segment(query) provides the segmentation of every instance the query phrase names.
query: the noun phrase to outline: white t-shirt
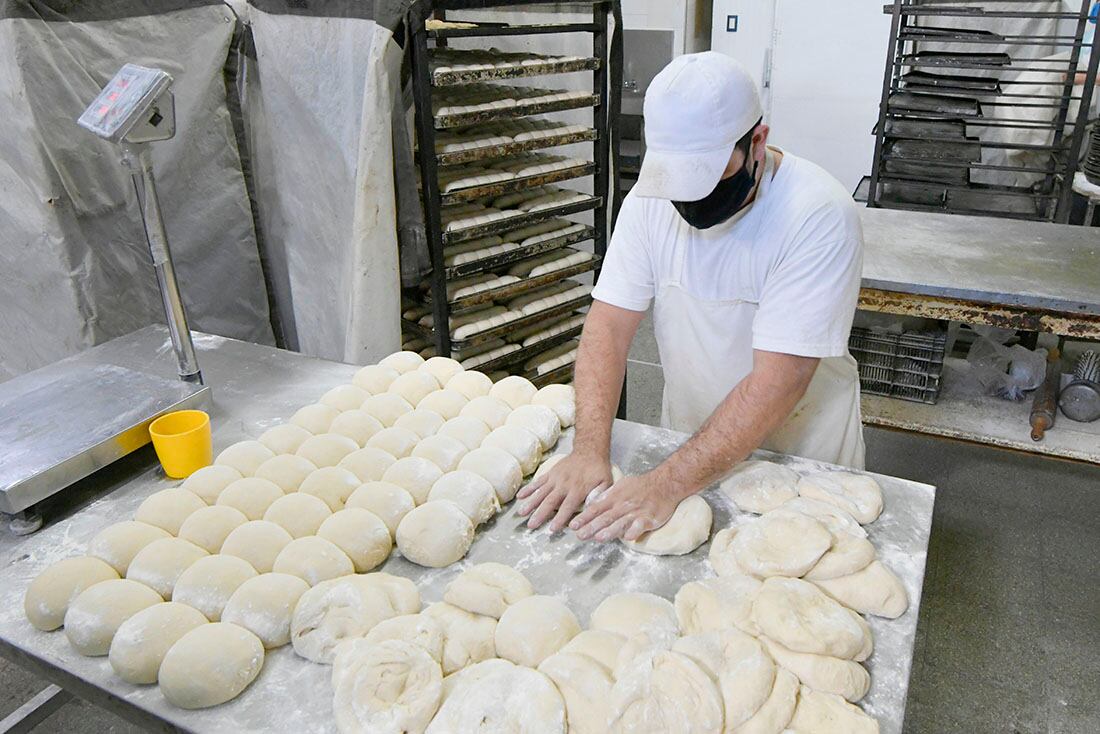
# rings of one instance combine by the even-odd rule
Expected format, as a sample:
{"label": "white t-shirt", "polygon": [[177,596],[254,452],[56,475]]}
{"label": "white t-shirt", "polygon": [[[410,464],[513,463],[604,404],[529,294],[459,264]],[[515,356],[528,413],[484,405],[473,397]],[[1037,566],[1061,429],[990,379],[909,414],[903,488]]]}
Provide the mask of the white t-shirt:
{"label": "white t-shirt", "polygon": [[742,215],[705,231],[688,226],[669,201],[627,195],[621,208],[593,298],[627,310],[644,311],[676,275],[680,258],[684,261],[679,286],[698,299],[713,301],[743,301],[746,309],[753,309],[751,342],[745,348],[812,357],[837,357],[845,355],[859,292],[862,268],[862,228],[855,202],[836,180],[816,164],[786,152],[765,193]]}

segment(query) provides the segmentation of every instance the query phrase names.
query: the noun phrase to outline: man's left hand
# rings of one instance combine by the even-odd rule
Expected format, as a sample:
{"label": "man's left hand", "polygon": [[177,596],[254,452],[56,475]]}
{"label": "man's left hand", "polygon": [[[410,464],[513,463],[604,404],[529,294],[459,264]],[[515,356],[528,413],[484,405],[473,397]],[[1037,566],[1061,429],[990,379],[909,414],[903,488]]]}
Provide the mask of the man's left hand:
{"label": "man's left hand", "polygon": [[661,480],[652,473],[625,477],[606,490],[569,524],[580,540],[594,539],[598,542],[607,542],[620,538],[631,542],[646,532],[658,528],[668,522],[681,499],[670,484]]}

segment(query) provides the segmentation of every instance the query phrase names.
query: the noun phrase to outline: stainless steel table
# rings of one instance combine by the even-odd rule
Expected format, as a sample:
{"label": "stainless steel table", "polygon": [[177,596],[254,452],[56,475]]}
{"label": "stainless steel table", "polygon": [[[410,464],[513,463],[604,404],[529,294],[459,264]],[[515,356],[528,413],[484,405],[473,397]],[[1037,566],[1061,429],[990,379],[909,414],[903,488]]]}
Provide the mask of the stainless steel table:
{"label": "stainless steel table", "polygon": [[[22,599],[27,583],[50,563],[82,552],[89,539],[107,524],[129,518],[140,502],[153,492],[176,483],[165,479],[148,450],[134,460],[126,476],[90,477],[100,495],[80,510],[29,538],[0,537],[0,652],[83,698],[152,730],[251,732],[332,732],[330,669],[298,659],[288,646],[269,653],[260,677],[242,696],[223,706],[201,711],[185,711],[167,704],[155,686],[135,687],[114,678],[106,658],[81,658],[69,646],[63,632],[43,633],[34,630],[23,616]],[[513,565],[527,575],[540,593],[563,596],[584,622],[602,598],[619,591],[646,590],[670,598],[684,582],[713,575],[706,560],[709,544],[687,556],[669,559],[641,555],[614,545],[579,544],[570,536],[527,531],[511,507],[481,529],[467,560],[442,570],[422,569],[394,554],[383,569],[416,580],[425,603],[440,599],[444,586],[467,564],[493,560]],[[313,359],[269,348],[212,336],[195,335],[203,371],[214,390],[212,416],[216,449],[261,432],[336,385],[349,381],[357,367]],[[869,661],[873,684],[864,706],[881,721],[883,734],[901,734],[934,496],[934,487],[888,477],[878,477],[885,492],[886,512],[868,529],[881,557],[903,578],[911,599],[909,611],[896,621],[871,619],[877,649]],[[171,375],[171,349],[165,329],[149,328],[94,349],[86,356],[90,363],[107,363]],[[629,474],[650,468],[682,443],[683,435],[620,420],[613,433],[613,459]],[[736,521],[729,505],[716,491],[706,494],[715,510],[715,529]],[[762,454],[800,471],[820,466],[800,459]],[[566,434],[555,450],[568,451],[572,434]]]}

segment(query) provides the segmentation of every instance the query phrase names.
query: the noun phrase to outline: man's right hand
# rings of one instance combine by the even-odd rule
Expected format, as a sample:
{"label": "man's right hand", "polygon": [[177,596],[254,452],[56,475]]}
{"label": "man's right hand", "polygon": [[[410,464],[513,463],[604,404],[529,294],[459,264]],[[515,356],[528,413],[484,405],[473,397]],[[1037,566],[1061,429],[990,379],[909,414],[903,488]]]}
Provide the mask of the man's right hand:
{"label": "man's right hand", "polygon": [[586,499],[593,490],[601,491],[611,486],[612,482],[611,466],[608,457],[595,454],[574,452],[559,462],[546,473],[523,488],[518,494],[518,498],[525,501],[519,511],[520,516],[530,516],[527,526],[533,529],[542,526],[553,516],[550,527],[552,532],[558,532],[565,528],[576,513],[582,510]]}

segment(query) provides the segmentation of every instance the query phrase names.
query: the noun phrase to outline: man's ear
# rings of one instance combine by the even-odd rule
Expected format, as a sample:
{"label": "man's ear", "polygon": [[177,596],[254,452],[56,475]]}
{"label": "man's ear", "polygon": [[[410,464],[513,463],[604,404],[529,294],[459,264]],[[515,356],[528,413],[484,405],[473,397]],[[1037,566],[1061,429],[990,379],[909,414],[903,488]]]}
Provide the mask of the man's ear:
{"label": "man's ear", "polygon": [[765,124],[760,124],[753,130],[752,143],[753,158],[762,163],[765,158],[767,141],[770,131],[770,127]]}

